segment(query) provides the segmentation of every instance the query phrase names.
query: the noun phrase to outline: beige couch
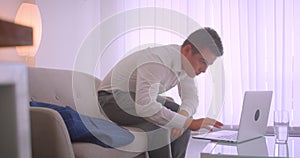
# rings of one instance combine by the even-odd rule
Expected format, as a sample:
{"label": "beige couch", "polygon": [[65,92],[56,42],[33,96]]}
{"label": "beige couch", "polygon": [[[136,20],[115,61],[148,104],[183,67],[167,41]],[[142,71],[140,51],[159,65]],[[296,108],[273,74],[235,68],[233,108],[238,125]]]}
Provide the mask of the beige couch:
{"label": "beige couch", "polygon": [[[116,158],[120,157],[124,158],[139,157],[147,157],[145,151],[147,142],[147,138],[142,130],[134,128],[128,128],[135,137],[134,141],[130,144],[117,149],[113,148],[106,148],[90,143],[72,143],[70,140],[67,129],[62,118],[58,112],[52,109],[36,107],[30,107],[30,108],[32,143],[33,158],[95,158],[99,157],[104,158]],[[35,101],[49,103],[62,106],[70,106],[75,109],[80,113],[91,116],[106,119],[99,109],[97,97],[97,89],[101,82],[99,79],[85,73],[76,72],[68,70],[64,70],[43,68],[28,68],[29,86],[30,101]]]}

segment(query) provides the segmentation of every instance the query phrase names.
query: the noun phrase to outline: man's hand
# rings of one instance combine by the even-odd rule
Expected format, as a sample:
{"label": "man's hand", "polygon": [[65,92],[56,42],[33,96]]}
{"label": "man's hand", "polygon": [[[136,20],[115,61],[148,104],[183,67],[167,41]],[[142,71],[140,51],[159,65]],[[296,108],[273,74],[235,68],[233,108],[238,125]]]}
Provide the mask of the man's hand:
{"label": "man's hand", "polygon": [[180,137],[183,133],[185,129],[183,128],[181,129],[173,128],[171,132],[171,139],[172,141]]}
{"label": "man's hand", "polygon": [[201,128],[205,128],[211,131],[213,127],[220,128],[224,125],[220,122],[215,120],[216,119],[208,118],[201,118],[199,119],[188,119],[186,122],[185,127],[186,127],[191,130],[194,131],[196,131],[200,129]]}

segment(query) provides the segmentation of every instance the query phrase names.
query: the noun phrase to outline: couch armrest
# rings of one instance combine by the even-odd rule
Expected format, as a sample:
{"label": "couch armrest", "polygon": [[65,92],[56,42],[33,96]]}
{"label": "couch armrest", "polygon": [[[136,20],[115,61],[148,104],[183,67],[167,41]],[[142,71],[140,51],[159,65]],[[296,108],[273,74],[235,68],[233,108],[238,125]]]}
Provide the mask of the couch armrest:
{"label": "couch armrest", "polygon": [[64,122],[62,118],[58,112],[54,110],[45,108],[35,107],[30,107],[31,129],[32,151],[33,158],[75,158],[72,146],[68,132]]}

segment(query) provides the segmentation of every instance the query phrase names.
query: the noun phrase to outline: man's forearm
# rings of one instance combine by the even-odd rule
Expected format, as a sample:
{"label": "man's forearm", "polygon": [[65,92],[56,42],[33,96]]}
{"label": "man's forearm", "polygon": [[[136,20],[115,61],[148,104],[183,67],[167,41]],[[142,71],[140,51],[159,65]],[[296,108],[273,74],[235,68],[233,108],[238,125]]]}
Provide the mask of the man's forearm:
{"label": "man's forearm", "polygon": [[188,117],[189,115],[187,111],[181,109],[178,113],[184,116]]}

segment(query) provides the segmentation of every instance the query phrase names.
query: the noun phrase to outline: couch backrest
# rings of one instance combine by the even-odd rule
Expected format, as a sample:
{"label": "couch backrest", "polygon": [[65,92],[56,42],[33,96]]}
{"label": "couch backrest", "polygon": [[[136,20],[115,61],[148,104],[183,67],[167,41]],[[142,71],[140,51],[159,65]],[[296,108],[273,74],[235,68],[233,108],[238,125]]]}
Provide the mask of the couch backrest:
{"label": "couch backrest", "polygon": [[35,101],[49,103],[62,106],[70,106],[74,109],[83,114],[96,117],[102,117],[99,110],[97,95],[97,90],[100,85],[101,80],[91,75],[85,73],[69,70],[56,69],[48,68],[44,68],[30,67],[28,70],[29,90],[30,100]]}

